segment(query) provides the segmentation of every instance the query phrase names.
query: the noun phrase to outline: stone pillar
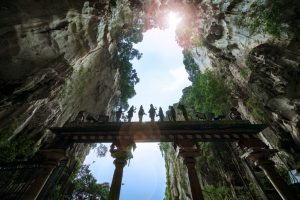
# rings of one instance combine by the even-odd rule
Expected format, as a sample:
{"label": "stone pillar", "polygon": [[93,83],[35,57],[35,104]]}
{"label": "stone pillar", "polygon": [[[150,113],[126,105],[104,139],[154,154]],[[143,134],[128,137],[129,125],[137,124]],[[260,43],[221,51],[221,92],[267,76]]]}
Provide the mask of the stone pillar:
{"label": "stone pillar", "polygon": [[58,165],[61,160],[65,158],[65,151],[62,149],[46,149],[40,151],[40,156],[41,154],[42,159],[46,159],[42,162],[41,166],[42,165],[38,170],[37,174],[35,174],[35,179],[33,183],[31,184],[22,197],[23,200],[32,200],[36,199],[46,183],[52,172]]}
{"label": "stone pillar", "polygon": [[273,161],[269,159],[276,154],[278,151],[274,149],[268,149],[256,147],[248,148],[247,152],[242,155],[242,158],[246,158],[252,160],[256,166],[260,167],[264,172],[271,183],[283,200],[294,200],[298,199],[296,194],[290,189],[288,185],[281,177],[277,172],[275,169],[275,165]]}
{"label": "stone pillar", "polygon": [[119,200],[122,182],[123,173],[123,169],[127,162],[127,160],[133,157],[132,153],[132,149],[135,149],[135,143],[131,141],[122,141],[122,143],[119,141],[115,141],[111,146],[110,152],[112,157],[115,158],[114,162],[115,168],[116,166],[114,173],[112,182],[109,194],[109,200]]}
{"label": "stone pillar", "polygon": [[196,161],[195,157],[198,155],[198,151],[196,147],[195,149],[195,143],[189,140],[184,140],[182,141],[176,142],[176,144],[179,148],[179,150],[178,155],[182,157],[185,165],[186,165],[188,172],[189,180],[190,184],[190,188],[192,193],[193,200],[204,200],[204,199],[198,177],[195,167]]}

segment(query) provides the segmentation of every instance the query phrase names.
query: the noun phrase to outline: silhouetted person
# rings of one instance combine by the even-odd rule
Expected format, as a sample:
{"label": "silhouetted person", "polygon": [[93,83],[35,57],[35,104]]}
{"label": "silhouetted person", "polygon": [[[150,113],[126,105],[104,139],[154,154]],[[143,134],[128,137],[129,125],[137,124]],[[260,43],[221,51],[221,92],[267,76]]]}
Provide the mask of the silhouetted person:
{"label": "silhouetted person", "polygon": [[231,107],[230,111],[231,111],[229,115],[230,119],[235,120],[242,120],[240,112],[239,113],[235,107]]}
{"label": "silhouetted person", "polygon": [[116,122],[120,122],[121,116],[123,112],[122,107],[120,107],[116,112]]}
{"label": "silhouetted person", "polygon": [[169,106],[169,114],[168,118],[169,116],[169,121],[174,121],[175,123],[176,119],[176,114],[175,110],[173,106]]}
{"label": "silhouetted person", "polygon": [[164,116],[165,118],[163,111],[161,107],[159,107],[159,111],[157,116],[159,116],[160,120],[160,122],[163,122],[164,120]]}
{"label": "silhouetted person", "polygon": [[146,115],[146,113],[145,113],[142,105],[141,105],[139,110],[138,113],[139,118],[139,122],[142,122],[143,115]]}
{"label": "silhouetted person", "polygon": [[149,114],[149,116],[151,120],[151,122],[152,122],[156,121],[154,120],[156,112],[156,108],[154,108],[152,104],[150,104],[150,108],[148,112]]}
{"label": "silhouetted person", "polygon": [[185,107],[183,104],[179,103],[177,107],[180,111],[181,109],[182,114],[184,117],[185,121],[186,121],[190,120],[188,119],[188,115]]}
{"label": "silhouetted person", "polygon": [[131,106],[127,113],[128,113],[128,117],[127,115],[128,119],[128,123],[129,121],[130,123],[133,116],[133,112],[134,114],[136,109],[134,106]]}

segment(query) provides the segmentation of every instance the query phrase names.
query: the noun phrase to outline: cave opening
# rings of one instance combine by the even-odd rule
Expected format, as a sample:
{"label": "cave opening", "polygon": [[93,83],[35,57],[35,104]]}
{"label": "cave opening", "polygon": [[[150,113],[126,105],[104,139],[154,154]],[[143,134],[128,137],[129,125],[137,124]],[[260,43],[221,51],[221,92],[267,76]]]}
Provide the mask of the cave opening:
{"label": "cave opening", "polygon": [[[26,199],[51,199],[72,198],[93,195],[100,199],[106,198],[82,190],[85,186],[77,178],[75,171],[88,175],[90,187],[107,191],[109,184],[98,185],[86,166],[79,170],[78,165],[82,164],[89,148],[97,146],[85,143],[62,144],[49,129],[56,127],[66,127],[75,123],[98,123],[109,118],[111,122],[116,121],[115,111],[117,107],[143,106],[147,114],[150,104],[167,111],[167,106],[178,101],[180,95],[170,103],[163,100],[162,94],[168,94],[168,100],[172,99],[170,91],[180,91],[179,85],[185,85],[181,98],[193,119],[214,124],[216,120],[230,121],[229,113],[239,113],[236,118],[247,120],[252,124],[266,123],[269,127],[259,134],[264,151],[254,151],[264,158],[264,162],[257,162],[252,152],[241,147],[246,140],[241,140],[236,144],[196,143],[197,151],[196,168],[206,199],[292,199],[298,195],[287,188],[297,187],[300,165],[299,157],[300,137],[299,94],[300,82],[299,53],[300,7],[299,0],[159,0],[63,0],[59,1],[3,0],[0,4],[0,165],[0,196],[11,200],[25,195]],[[172,145],[161,142],[160,149],[166,158],[165,166],[166,182],[165,199],[191,199],[184,162],[174,162],[177,158]],[[162,44],[172,37],[161,40],[155,38],[148,41],[153,47],[153,53],[163,50],[160,54],[169,59],[161,66],[153,61],[161,59],[151,53],[146,53],[141,47],[149,35],[162,35],[168,31],[168,23],[171,19],[171,29],[175,29],[175,22],[179,21],[176,33],[176,42],[181,48],[176,56],[168,57],[174,46],[167,48]],[[146,70],[138,66],[144,59],[153,62]],[[171,64],[173,68],[168,68],[169,61],[178,60],[186,66]],[[153,144],[137,144],[136,154],[143,148]],[[277,187],[275,182],[285,185],[283,190]],[[87,164],[96,165],[92,157]],[[273,177],[274,188],[267,178]],[[268,163],[268,168],[256,165]],[[184,116],[180,114],[177,119],[183,121]],[[131,184],[125,180],[124,189]],[[138,102],[139,94],[145,98]],[[286,181],[274,181],[275,177]],[[146,163],[152,161],[150,154]],[[158,69],[150,73],[149,68]],[[154,144],[158,155],[158,144]],[[145,87],[141,84],[148,79]],[[161,72],[166,69],[166,76]]]}
{"label": "cave opening", "polygon": [[[133,67],[136,71],[140,80],[135,86],[136,95],[128,100],[128,106],[135,106],[137,109],[130,122],[138,122],[138,112],[140,105],[143,105],[146,114],[143,118],[143,122],[148,122],[150,119],[148,111],[151,103],[157,108],[161,107],[165,114],[169,106],[179,101],[182,94],[182,90],[191,84],[182,61],[183,61],[182,47],[179,46],[176,40],[176,28],[181,19],[179,15],[171,11],[165,15],[163,20],[167,22],[166,28],[152,28],[143,33],[143,40],[132,47],[136,49],[143,54],[141,58],[132,60]],[[165,160],[162,156],[159,143],[137,143],[137,147],[133,153],[133,157],[124,169],[120,199],[163,199],[165,194],[166,180]],[[115,167],[113,163],[114,159],[109,154],[104,157],[98,158],[97,153],[94,148],[87,156],[83,164],[91,166],[89,168],[99,183],[105,182],[111,184]],[[112,144],[104,144],[108,148]],[[120,120],[126,122],[126,118]],[[157,116],[155,121],[158,121]],[[125,116],[127,115],[125,110]]]}

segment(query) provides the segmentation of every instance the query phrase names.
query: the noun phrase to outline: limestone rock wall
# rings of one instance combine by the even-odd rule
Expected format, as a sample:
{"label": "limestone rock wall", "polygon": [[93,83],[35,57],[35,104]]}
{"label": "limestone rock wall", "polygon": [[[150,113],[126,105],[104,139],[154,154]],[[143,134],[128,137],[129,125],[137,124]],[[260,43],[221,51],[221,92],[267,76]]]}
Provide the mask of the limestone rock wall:
{"label": "limestone rock wall", "polygon": [[[295,32],[287,32],[279,39],[265,33],[250,34],[249,30],[240,27],[235,23],[240,14],[248,11],[253,1],[233,0],[150,0],[146,1],[132,0],[118,0],[114,1],[104,0],[77,1],[73,0],[50,1],[16,0],[17,1],[3,0],[0,4],[0,126],[1,139],[12,140],[22,135],[31,135],[39,146],[48,136],[44,129],[53,126],[61,126],[66,122],[73,119],[79,111],[84,110],[97,114],[110,114],[113,104],[119,95],[118,82],[119,73],[114,61],[116,55],[117,39],[123,34],[128,32],[133,23],[145,23],[145,30],[155,27],[164,27],[166,22],[160,18],[170,10],[185,11],[184,20],[192,23],[190,31],[196,45],[186,49],[190,51],[201,69],[212,68],[234,85],[232,106],[237,106],[246,118],[253,122],[265,121],[271,126],[262,134],[262,138],[272,147],[284,149],[278,160],[282,160],[290,168],[296,168],[299,161],[300,128],[299,99],[299,34]],[[185,186],[186,174],[180,160],[170,164],[171,192],[175,199],[190,199],[188,188]],[[184,46],[189,42],[179,40],[179,43]],[[259,107],[260,112],[253,112],[254,107]],[[232,193],[236,192],[233,186]],[[295,23],[295,28],[300,25]]]}
{"label": "limestone rock wall", "polygon": [[[246,20],[244,15],[254,9],[251,5],[257,1],[230,0],[172,1],[168,1],[160,1],[156,4],[158,8],[158,13],[163,11],[166,7],[174,9],[180,12],[183,10],[182,14],[184,22],[188,22],[189,26],[181,26],[178,30],[177,28],[179,44],[189,51],[202,71],[208,68],[217,72],[221,77],[226,79],[228,83],[233,86],[231,106],[235,106],[243,114],[244,118],[249,120],[253,123],[265,123],[270,126],[260,135],[264,142],[272,148],[281,149],[280,153],[274,157],[274,161],[279,165],[287,169],[299,169],[299,153],[300,147],[299,138],[299,122],[300,118],[299,105],[299,69],[300,64],[299,57],[299,12],[299,3],[292,1],[286,2],[278,14],[285,13],[284,17],[286,17],[284,27],[288,27],[286,31],[281,32],[280,38],[263,31],[254,33],[247,27],[241,26],[239,20]],[[293,19],[289,19],[289,15],[294,15]],[[181,190],[177,183],[177,191]]]}
{"label": "limestone rock wall", "polygon": [[[256,1],[222,1],[205,0],[201,1],[182,1],[182,5],[193,7],[194,11],[192,15],[197,28],[192,30],[197,34],[190,34],[193,44],[189,46],[184,46],[186,50],[191,52],[195,60],[199,65],[200,71],[209,68],[216,71],[232,85],[233,83],[233,97],[232,106],[236,106],[242,112],[245,117],[254,123],[261,122],[266,123],[271,127],[260,136],[273,148],[281,149],[285,151],[285,157],[289,157],[288,165],[292,168],[298,168],[300,143],[299,142],[299,121],[300,117],[299,112],[299,54],[299,22],[296,14],[298,10],[292,11],[300,5],[292,1],[289,8],[284,7],[282,11],[290,10],[296,17],[289,21],[286,19],[285,27],[295,26],[280,33],[282,34],[276,37],[264,31],[252,33],[248,27],[239,25],[239,20],[245,20],[245,14],[252,9],[252,4]],[[288,142],[290,147],[286,148]]]}
{"label": "limestone rock wall", "polygon": [[[270,184],[259,185],[250,177],[249,172],[250,167],[247,162],[241,159],[233,146],[227,143],[198,143],[199,154],[196,160],[196,166],[197,174],[202,190],[205,199],[218,199],[222,198],[231,199],[281,199],[279,197]],[[166,143],[161,143],[160,145],[165,161],[167,175],[168,187],[166,187],[165,198],[175,200],[183,200],[192,199],[189,183],[187,169],[183,163],[182,158],[177,155],[177,153],[172,144]],[[264,176],[261,171],[250,173],[255,175],[259,179]],[[268,194],[262,192],[260,188],[262,185],[264,190],[268,190]],[[266,179],[261,179],[262,180],[266,181]]]}
{"label": "limestone rock wall", "polygon": [[28,134],[32,136],[37,145],[49,136],[45,129],[52,126],[61,126],[66,122],[75,118],[78,112],[83,110],[96,114],[110,114],[114,104],[119,95],[118,84],[119,73],[114,61],[116,50],[114,43],[126,28],[124,26],[133,22],[129,16],[133,11],[133,7],[128,0],[112,1],[72,1],[64,0],[55,2],[51,1],[8,1],[0,2],[0,42],[1,46],[0,55],[0,127],[1,137],[5,140],[12,140],[21,135]]}
{"label": "limestone rock wall", "polygon": [[[283,154],[290,153],[290,161],[283,161],[293,168],[297,168],[296,164],[299,160],[299,149],[300,145],[299,140],[299,89],[299,44],[298,40],[299,30],[283,32],[280,37],[275,37],[265,32],[257,33],[252,33],[245,27],[239,26],[237,22],[243,13],[248,12],[253,2],[241,1],[203,1],[198,4],[201,15],[201,30],[205,37],[204,47],[194,47],[191,51],[196,52],[202,49],[208,49],[207,57],[212,64],[210,67],[217,71],[230,82],[234,84],[234,95],[237,103],[233,103],[233,106],[237,106],[247,119],[253,122],[260,122],[267,123],[270,127],[270,129],[262,133],[262,137],[271,147],[284,150]],[[196,60],[203,59],[203,55],[200,56],[194,53]],[[289,143],[291,148],[283,149],[283,144]],[[298,26],[295,22],[293,26]]]}

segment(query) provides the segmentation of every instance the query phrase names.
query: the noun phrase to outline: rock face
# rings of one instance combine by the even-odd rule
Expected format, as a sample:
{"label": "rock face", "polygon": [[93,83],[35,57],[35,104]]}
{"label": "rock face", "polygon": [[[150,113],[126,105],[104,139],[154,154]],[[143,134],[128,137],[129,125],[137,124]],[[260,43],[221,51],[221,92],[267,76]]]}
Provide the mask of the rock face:
{"label": "rock face", "polygon": [[128,0],[114,2],[108,1],[70,1],[64,0],[59,2],[47,1],[38,2],[28,0],[24,1],[2,1],[0,9],[0,36],[1,49],[0,54],[0,129],[2,138],[11,140],[22,135],[29,135],[34,138],[35,143],[39,144],[48,135],[45,129],[52,126],[61,126],[66,122],[75,118],[78,112],[83,110],[96,114],[109,115],[120,93],[118,87],[119,73],[114,61],[114,57],[116,53],[115,42],[122,34],[122,29],[125,30],[125,23],[129,28],[134,18],[127,18],[132,12],[133,7]]}
{"label": "rock face", "polygon": [[[233,199],[281,199],[276,192],[264,177],[263,172],[257,169],[254,172],[251,164],[240,158],[237,149],[228,143],[203,143],[198,144],[199,155],[196,160],[196,168],[204,199],[220,199],[224,198]],[[166,188],[165,197],[167,199],[176,199],[181,200],[192,199],[187,171],[182,159],[177,154],[172,145],[167,143],[161,143],[161,148],[165,161],[167,170],[167,180],[168,184]],[[263,191],[269,191],[267,193]]]}
{"label": "rock face", "polygon": [[[184,47],[186,52],[190,53],[202,72],[207,68],[215,71],[233,87],[231,106],[237,107],[244,117],[254,123],[266,123],[270,127],[261,133],[261,137],[268,146],[282,150],[274,159],[276,163],[290,169],[299,169],[299,151],[300,147],[299,138],[299,68],[300,64],[299,55],[299,3],[290,0],[288,4],[279,4],[280,13],[274,15],[275,11],[269,8],[273,1],[265,1],[268,7],[263,11],[272,15],[273,19],[266,19],[257,12],[261,19],[260,23],[249,25],[249,15],[262,8],[264,4],[257,4],[258,1],[244,1],[240,0],[226,1],[203,0],[201,1],[161,1],[158,9],[162,10],[166,7],[171,7],[182,13],[184,24],[177,31],[177,35],[180,45]],[[259,25],[277,22],[276,28],[281,27],[280,36],[276,35],[272,29]],[[172,167],[170,158],[168,166],[174,171],[169,173],[171,177],[185,176],[180,173],[176,174],[176,170]],[[174,197],[182,195],[180,187],[184,189],[184,185],[170,181],[175,184],[177,193]],[[215,180],[214,184],[219,181],[234,185],[231,180]],[[212,184],[209,177],[205,177],[199,176],[205,179],[207,184]],[[294,19],[290,19],[286,13],[289,10]],[[222,173],[230,176],[230,170]],[[220,167],[215,174],[225,169]],[[253,22],[256,16],[251,15]],[[209,165],[206,170],[212,170]],[[273,4],[272,8],[279,5]]]}
{"label": "rock face", "polygon": [[[235,102],[232,106],[239,106],[244,115],[253,122],[267,122],[276,135],[283,138],[290,138],[292,143],[300,147],[299,139],[299,49],[299,29],[290,29],[282,32],[280,37],[272,35],[264,31],[252,33],[247,26],[239,24],[242,19],[247,20],[246,13],[251,11],[250,7],[256,3],[243,1],[214,1],[207,0],[203,1],[185,2],[182,5],[188,5],[192,4],[194,8],[195,23],[198,23],[198,37],[202,38],[202,43],[198,45],[195,41],[191,46],[186,46],[186,51],[190,51],[201,70],[206,68],[210,68],[216,71],[229,82],[234,84],[234,94]],[[258,116],[253,112],[250,105],[254,100],[259,106],[263,116]],[[290,5],[290,10],[294,7],[299,8],[298,4],[294,2],[294,6]],[[286,20],[283,20],[289,27],[290,21]],[[276,143],[271,145],[277,147]],[[293,24],[298,27],[298,23]],[[194,37],[194,33],[189,36]],[[272,139],[267,136],[267,140]]]}
{"label": "rock face", "polygon": [[[154,27],[164,27],[166,22],[160,18],[170,10],[179,11],[183,16],[183,21],[188,23],[177,31],[178,43],[191,53],[200,70],[211,68],[233,85],[233,100],[232,105],[237,107],[244,117],[253,122],[268,122],[269,128],[260,135],[269,146],[284,150],[276,160],[286,164],[291,169],[299,168],[300,128],[300,78],[299,26],[298,4],[284,9],[284,13],[291,13],[298,17],[292,20],[294,27],[285,32],[279,38],[265,32],[251,34],[251,30],[238,24],[239,19],[252,10],[253,1],[188,0],[150,0],[142,2],[138,0],[118,0],[114,1],[104,0],[77,1],[63,0],[59,1],[3,0],[0,4],[0,110],[0,137],[10,141],[23,135],[29,135],[34,139],[36,146],[41,146],[50,136],[46,130],[50,126],[60,126],[76,117],[77,113],[83,110],[96,114],[110,114],[114,105],[120,94],[119,87],[119,71],[115,64],[117,49],[117,40],[124,34],[129,32],[133,24],[140,23],[144,25],[144,31]],[[175,153],[168,149],[167,167],[170,184],[170,192],[172,199],[192,199],[186,180],[187,175],[181,161],[173,162]],[[199,165],[199,176],[203,178],[202,184],[214,185],[217,181],[226,183],[234,198],[246,188],[238,190],[241,179],[235,180],[231,171],[221,171],[230,168],[231,164],[218,168],[213,172],[221,176],[200,175],[200,169],[204,167]],[[220,158],[225,157],[213,151],[212,156]],[[214,170],[204,165],[207,174]],[[286,20],[284,26],[292,27],[290,21]],[[81,151],[79,146],[75,146],[72,152]],[[222,147],[225,152],[228,147]]]}
{"label": "rock face", "polygon": [[262,101],[266,108],[274,127],[276,127],[277,132],[281,129],[287,133],[285,134],[290,134],[293,139],[298,145],[300,144],[299,121],[299,77],[300,73],[299,66],[299,56],[296,55],[289,49],[274,45],[268,44],[261,44],[252,50],[249,55],[249,61],[252,67],[252,72],[249,80],[249,84],[256,95],[260,93],[259,98]]}

